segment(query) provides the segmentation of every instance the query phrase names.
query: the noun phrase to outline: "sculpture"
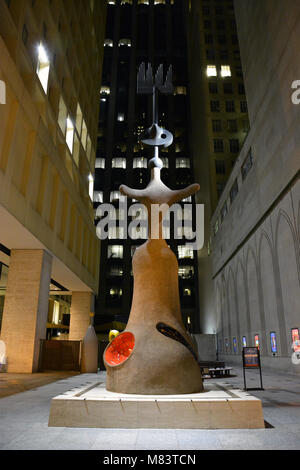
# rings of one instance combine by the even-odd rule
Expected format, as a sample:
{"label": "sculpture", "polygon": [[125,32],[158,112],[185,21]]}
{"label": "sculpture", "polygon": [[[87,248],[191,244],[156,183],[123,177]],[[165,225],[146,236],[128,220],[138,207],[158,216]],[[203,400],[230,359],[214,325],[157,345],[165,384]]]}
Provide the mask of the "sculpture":
{"label": "sculpture", "polygon": [[125,331],[117,336],[107,347],[104,353],[104,361],[107,371],[106,389],[114,392],[138,394],[180,394],[202,392],[203,388],[201,373],[192,341],[185,329],[181,316],[178,283],[178,263],[176,257],[163,238],[162,231],[163,216],[159,219],[157,227],[151,227],[151,209],[154,204],[166,204],[167,207],[199,191],[199,184],[194,184],[182,190],[171,190],[160,180],[160,172],[163,164],[159,156],[159,147],[172,145],[173,135],[158,125],[157,110],[158,91],[167,94],[173,92],[172,77],[172,67],[169,68],[165,82],[163,80],[163,66],[159,66],[154,82],[151,65],[145,71],[145,65],[141,64],[138,75],[138,93],[153,94],[153,124],[146,132],[142,142],[154,147],[154,157],[150,160],[151,180],[148,186],[142,190],[136,190],[121,184],[120,190],[122,194],[140,201],[148,209],[148,224],[149,234],[157,232],[157,238],[150,238],[136,250],[133,259],[134,290],[131,311]]}

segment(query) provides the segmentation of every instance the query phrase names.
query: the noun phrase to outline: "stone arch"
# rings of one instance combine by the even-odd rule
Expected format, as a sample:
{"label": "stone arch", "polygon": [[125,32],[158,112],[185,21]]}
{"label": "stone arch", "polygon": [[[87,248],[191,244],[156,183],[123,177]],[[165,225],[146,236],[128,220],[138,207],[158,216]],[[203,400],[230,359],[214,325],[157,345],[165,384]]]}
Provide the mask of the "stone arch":
{"label": "stone arch", "polygon": [[276,286],[274,266],[274,248],[271,240],[268,234],[265,230],[262,230],[259,241],[258,250],[259,270],[260,274],[262,297],[263,307],[265,322],[265,329],[266,351],[271,355],[270,333],[275,331],[277,338],[278,351],[280,354],[280,338],[283,333],[280,324],[278,316],[278,306],[276,290]]}
{"label": "stone arch", "polygon": [[242,345],[242,336],[249,338],[250,330],[250,323],[248,307],[248,293],[246,283],[246,276],[245,269],[243,265],[242,260],[238,257],[236,268],[236,278],[237,300],[237,312],[239,320],[240,328],[240,336],[238,340],[238,345]]}
{"label": "stone arch", "polygon": [[281,209],[278,214],[276,222],[275,241],[275,247],[276,259],[278,270],[278,288],[282,303],[279,313],[279,318],[281,329],[286,331],[287,349],[286,353],[289,355],[291,343],[291,328],[300,327],[300,317],[299,313],[300,297],[299,284],[300,286],[299,275],[299,259],[296,233],[291,220],[287,213]]}
{"label": "stone arch", "polygon": [[235,279],[232,267],[230,266],[228,270],[227,281],[227,287],[228,309],[228,320],[230,324],[230,331],[231,335],[230,340],[230,348],[233,353],[233,337],[238,338],[239,334],[238,335],[237,317],[236,298]]}
{"label": "stone arch", "polygon": [[259,334],[261,339],[261,328],[260,307],[259,294],[258,289],[257,266],[257,260],[253,248],[250,246],[248,246],[246,257],[246,274],[248,291],[249,301],[250,324],[249,341],[249,345],[254,345],[254,335]]}

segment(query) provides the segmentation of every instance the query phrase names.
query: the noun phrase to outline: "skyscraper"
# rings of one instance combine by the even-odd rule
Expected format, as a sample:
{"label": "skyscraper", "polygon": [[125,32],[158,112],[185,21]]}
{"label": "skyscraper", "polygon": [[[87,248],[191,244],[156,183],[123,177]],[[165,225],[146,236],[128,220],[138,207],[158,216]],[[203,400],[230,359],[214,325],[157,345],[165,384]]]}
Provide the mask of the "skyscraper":
{"label": "skyscraper", "polygon": [[[160,153],[164,163],[162,178],[172,189],[183,187],[193,181],[193,162],[189,147],[189,109],[187,52],[185,14],[185,2],[180,0],[143,0],[121,1],[108,1],[107,22],[101,95],[101,109],[99,122],[94,200],[95,210],[100,202],[110,202],[119,207],[120,195],[118,189],[121,182],[133,187],[144,188],[149,182],[149,171],[147,165],[149,150],[139,143],[139,139],[144,130],[152,123],[152,102],[147,96],[136,94],[136,80],[138,68],[141,63],[151,63],[156,71],[157,65],[164,64],[165,74],[170,64],[173,68],[174,96],[159,96],[159,123],[174,134],[174,144]],[[96,329],[99,334],[103,329],[102,325],[114,320],[125,324],[130,310],[133,285],[131,258],[137,245],[143,243],[147,234],[142,232],[140,240],[123,239],[126,235],[121,226],[116,233],[111,232],[108,240],[102,242],[99,297],[97,304]],[[194,251],[185,247],[185,240],[173,240],[169,242],[179,260],[179,277],[182,311],[187,328],[194,332],[199,332],[198,312],[197,261]]]}

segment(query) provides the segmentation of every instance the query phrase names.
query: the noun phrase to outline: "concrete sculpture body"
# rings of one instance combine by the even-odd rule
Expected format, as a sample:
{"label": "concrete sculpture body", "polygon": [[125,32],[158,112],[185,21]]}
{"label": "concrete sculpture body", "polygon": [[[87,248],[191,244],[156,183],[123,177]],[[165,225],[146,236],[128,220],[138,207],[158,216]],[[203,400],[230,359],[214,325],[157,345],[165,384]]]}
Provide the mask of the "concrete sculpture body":
{"label": "concrete sculpture body", "polygon": [[[124,185],[120,186],[120,192],[127,197],[135,199],[146,206],[148,213],[148,227],[149,239],[135,251],[133,258],[134,291],[131,310],[126,330],[115,338],[107,347],[104,353],[104,361],[107,371],[106,387],[109,391],[132,394],[183,394],[201,392],[203,387],[201,374],[193,344],[184,326],[181,315],[178,282],[178,263],[175,255],[168,246],[162,235],[162,224],[163,214],[157,221],[155,226],[151,226],[151,215],[154,205],[165,204],[165,211],[173,204],[192,195],[199,190],[199,184],[194,184],[182,190],[171,190],[160,180],[160,172],[163,165],[158,155],[158,147],[171,145],[173,139],[172,135],[158,126],[156,116],[154,99],[154,122],[142,142],[155,147],[154,159],[150,159],[151,181],[145,190],[135,190]],[[166,84],[162,85],[162,71],[160,67],[156,77],[156,83],[161,90],[168,91],[167,81],[171,79],[170,72],[168,72]],[[142,92],[147,92],[147,79],[149,88],[152,84],[148,69],[146,79],[142,77],[146,84]],[[155,86],[152,91],[155,97]]]}

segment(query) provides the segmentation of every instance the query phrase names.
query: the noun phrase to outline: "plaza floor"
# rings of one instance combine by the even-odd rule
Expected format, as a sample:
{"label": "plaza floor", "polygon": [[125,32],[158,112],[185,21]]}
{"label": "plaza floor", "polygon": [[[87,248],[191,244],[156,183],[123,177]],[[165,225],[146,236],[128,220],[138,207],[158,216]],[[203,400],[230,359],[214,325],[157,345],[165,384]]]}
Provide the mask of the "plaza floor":
{"label": "plaza floor", "polygon": [[[72,428],[48,428],[48,421],[51,399],[56,396],[89,381],[93,382],[98,379],[105,380],[105,372],[100,372],[98,378],[91,374],[59,377],[56,381],[24,391],[0,398],[0,450],[154,450],[291,450],[300,450],[300,378],[291,375],[264,370],[263,375],[264,390],[249,392],[262,400],[264,416],[267,428],[263,429],[212,430],[166,429],[116,429]],[[243,369],[234,365],[234,376],[221,379],[238,388],[243,388]],[[254,370],[247,374],[249,387],[259,386],[259,378]],[[0,379],[5,382],[4,374],[0,374]],[[13,380],[9,373],[5,380]]]}

